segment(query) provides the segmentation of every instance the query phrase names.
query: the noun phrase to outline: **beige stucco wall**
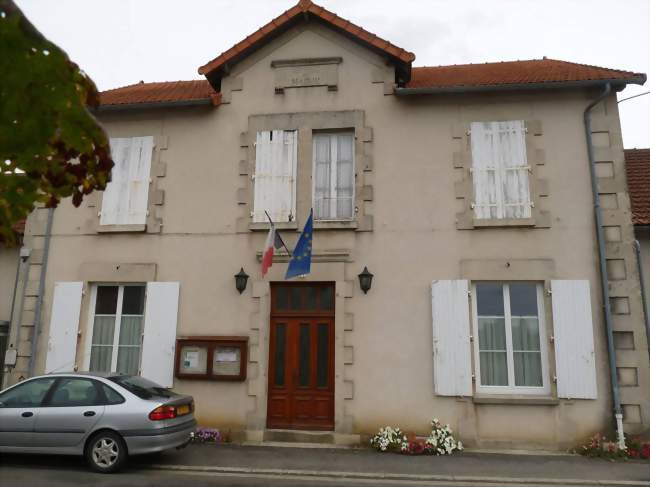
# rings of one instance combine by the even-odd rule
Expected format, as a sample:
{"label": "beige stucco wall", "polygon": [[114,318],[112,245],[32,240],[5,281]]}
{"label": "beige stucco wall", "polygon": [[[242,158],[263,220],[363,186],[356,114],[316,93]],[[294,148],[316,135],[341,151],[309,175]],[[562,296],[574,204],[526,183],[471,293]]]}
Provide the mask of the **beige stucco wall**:
{"label": "beige stucco wall", "polygon": [[[199,420],[205,424],[249,431],[252,438],[264,429],[266,414],[266,369],[268,361],[268,281],[281,281],[287,264],[275,263],[267,279],[261,280],[256,253],[262,249],[267,232],[251,232],[241,225],[251,210],[248,174],[241,175],[241,162],[251,161],[252,148],[244,145],[251,115],[363,110],[367,141],[358,143],[371,170],[362,172],[357,158],[357,186],[372,186],[372,195],[363,199],[362,215],[373,217],[364,230],[317,230],[314,237],[314,254],[337,250],[341,256],[314,263],[308,281],[336,281],[336,431],[341,434],[367,434],[388,423],[423,434],[433,416],[450,423],[466,443],[483,445],[563,447],[610,426],[611,400],[597,270],[597,260],[582,112],[593,93],[574,91],[397,98],[383,93],[392,70],[380,58],[318,26],[290,31],[234,68],[227,83],[244,89],[228,92],[230,102],[215,109],[199,108],[102,114],[101,118],[111,136],[159,135],[168,147],[158,155],[166,168],[164,177],[156,177],[156,188],[164,192],[164,203],[151,208],[162,222],[160,233],[96,234],[99,197],[91,198],[76,210],[67,200],[56,210],[46,283],[43,326],[37,358],[37,372],[43,369],[54,281],[94,280],[83,271],[88,263],[156,263],[156,281],[180,281],[178,335],[249,335],[250,357],[247,383],[214,383],[176,381],[175,389],[195,395]],[[435,396],[433,386],[430,286],[433,279],[477,278],[466,274],[468,259],[485,263],[484,279],[540,279],[589,279],[591,286],[599,396],[597,400],[561,400],[558,405],[478,405],[469,400]],[[519,119],[539,121],[542,129],[535,146],[544,153],[537,174],[548,182],[548,194],[539,202],[550,215],[550,228],[457,230],[456,215],[463,208],[453,186],[464,177],[452,161],[463,140],[453,138],[455,128],[476,120]],[[288,89],[282,94],[274,94],[271,60],[340,55],[337,92],[321,87]],[[310,131],[297,127],[300,131],[297,226],[301,228],[310,209]],[[88,292],[83,301],[77,363],[82,363],[88,324]],[[359,289],[356,276],[366,265],[375,276],[372,289],[366,296]],[[241,296],[235,289],[233,276],[241,266],[252,276],[247,289]],[[595,117],[618,125],[615,97]],[[297,231],[283,234],[290,245],[297,239]],[[550,375],[554,374],[553,352],[549,345]],[[547,336],[552,336],[552,321],[548,315]],[[501,270],[507,261],[516,262],[508,271]],[[41,237],[32,237],[35,248],[42,244]]]}

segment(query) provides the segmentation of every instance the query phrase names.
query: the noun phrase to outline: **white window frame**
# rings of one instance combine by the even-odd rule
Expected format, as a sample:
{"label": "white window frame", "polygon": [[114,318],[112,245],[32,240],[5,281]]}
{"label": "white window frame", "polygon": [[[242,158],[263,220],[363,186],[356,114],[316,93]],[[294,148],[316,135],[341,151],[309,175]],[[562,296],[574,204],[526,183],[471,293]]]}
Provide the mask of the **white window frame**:
{"label": "white window frame", "polygon": [[[478,220],[500,220],[507,219],[522,220],[532,218],[532,209],[534,205],[531,184],[531,180],[532,172],[531,167],[527,160],[526,145],[526,136],[527,130],[523,121],[519,120],[500,121],[473,122],[472,125],[477,124],[490,124],[490,130],[495,134],[505,131],[498,125],[501,123],[512,123],[517,122],[521,123],[523,133],[524,156],[523,165],[507,167],[503,164],[503,159],[502,155],[493,150],[489,156],[492,165],[481,168],[474,167],[475,156],[471,141],[472,133],[470,129],[470,151],[472,159],[471,171],[472,177],[472,187],[473,195],[472,210],[474,218]],[[506,175],[509,171],[525,171],[527,175],[528,187],[527,201],[520,201],[516,203],[505,203],[505,187]],[[494,189],[496,201],[493,205],[488,203],[479,205],[477,202],[477,187],[476,174],[480,171],[494,173]],[[506,216],[506,207],[526,207],[528,214],[521,217],[510,217]],[[496,208],[496,217],[482,217],[477,214],[479,206],[485,208]],[[488,157],[485,153],[482,157]]]}
{"label": "white window frame", "polygon": [[549,369],[546,328],[543,284],[538,282],[529,282],[536,285],[537,295],[538,319],[540,339],[540,349],[543,386],[536,387],[515,386],[514,367],[514,358],[512,342],[512,330],[509,285],[513,282],[503,281],[490,281],[488,282],[502,286],[504,297],[503,301],[505,322],[508,377],[508,386],[493,386],[481,384],[477,299],[476,282],[472,282],[471,291],[472,323],[476,390],[477,394],[543,395],[550,395]]}
{"label": "white window frame", "polygon": [[[110,372],[115,372],[116,370],[119,347],[119,340],[122,322],[121,323],[122,316],[137,316],[135,315],[123,315],[122,310],[124,288],[133,286],[144,287],[144,298],[142,320],[143,320],[142,331],[140,338],[140,354],[138,368],[138,376],[141,372],[142,348],[144,333],[144,322],[146,310],[147,293],[146,288],[146,283],[99,282],[91,284],[90,302],[87,326],[87,332],[84,351],[84,370],[90,370],[90,366],[92,349],[92,342],[94,327],[94,319],[97,315],[95,313],[98,286],[118,286],[118,295],[116,307],[114,334],[113,340]],[[108,315],[99,315],[103,317]]]}
{"label": "white window frame", "polygon": [[352,187],[351,203],[352,213],[350,217],[338,217],[318,218],[314,214],[314,220],[319,222],[338,221],[351,221],[355,219],[356,209],[356,148],[355,146],[356,138],[354,130],[342,130],[333,132],[314,132],[312,143],[312,207],[316,209],[316,153],[315,148],[316,138],[325,136],[330,137],[331,142],[330,163],[330,214],[337,213],[336,208],[336,204],[338,200],[337,178],[338,160],[338,141],[337,136],[346,135],[352,137],[352,179],[351,183]]}

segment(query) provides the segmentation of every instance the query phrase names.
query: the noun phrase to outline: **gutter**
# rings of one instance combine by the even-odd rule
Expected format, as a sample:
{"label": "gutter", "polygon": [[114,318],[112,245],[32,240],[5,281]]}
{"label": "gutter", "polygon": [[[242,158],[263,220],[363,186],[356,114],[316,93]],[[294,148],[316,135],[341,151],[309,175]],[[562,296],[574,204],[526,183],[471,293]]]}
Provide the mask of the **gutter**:
{"label": "gutter", "polygon": [[619,449],[626,449],[622,420],[623,416],[620,400],[620,391],[616,369],[616,354],[614,345],[612,316],[611,312],[608,274],[606,264],[605,239],[602,223],[601,207],[596,172],[591,127],[591,110],[611,93],[611,85],[607,82],[602,93],[584,109],[584,122],[589,164],[591,184],[594,206],[594,211],[598,248],[600,274],[605,322],[611,385],[618,444]]}
{"label": "gutter", "polygon": [[436,94],[468,93],[479,92],[492,92],[515,91],[565,89],[574,88],[589,88],[597,86],[610,85],[616,89],[622,89],[628,84],[634,84],[643,85],[648,77],[641,75],[624,79],[587,80],[581,81],[551,82],[523,83],[517,83],[493,85],[471,85],[439,87],[405,88],[396,88],[394,92],[397,96]]}
{"label": "gutter", "polygon": [[644,315],[644,319],[646,330],[646,335],[648,343],[650,343],[650,318],[648,314],[648,305],[646,295],[646,291],[643,267],[641,257],[641,247],[639,241],[635,239],[633,243],[635,249],[637,261],[637,266],[640,284],[640,288]]}
{"label": "gutter", "polygon": [[93,112],[117,112],[140,109],[170,108],[204,106],[210,106],[214,104],[211,98],[204,98],[202,99],[198,99],[177,101],[154,102],[119,104],[114,104],[100,105],[96,108],[92,109]]}
{"label": "gutter", "polygon": [[45,281],[47,269],[53,221],[54,208],[49,208],[48,211],[46,229],[44,239],[44,250],[39,282],[38,295],[35,308],[35,312],[33,324],[33,330],[31,348],[31,354],[29,359],[28,376],[34,377],[35,360],[37,345],[40,333],[40,327],[44,295]]}

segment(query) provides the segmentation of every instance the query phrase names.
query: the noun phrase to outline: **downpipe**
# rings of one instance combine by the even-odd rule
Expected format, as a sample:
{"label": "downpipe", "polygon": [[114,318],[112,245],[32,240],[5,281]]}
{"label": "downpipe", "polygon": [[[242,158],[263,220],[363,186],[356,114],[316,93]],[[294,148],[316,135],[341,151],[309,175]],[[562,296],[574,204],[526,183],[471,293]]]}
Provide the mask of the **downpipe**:
{"label": "downpipe", "polygon": [[623,418],[620,400],[620,392],[616,368],[616,359],[613,335],[613,328],[610,301],[608,272],[607,271],[604,233],[602,222],[601,206],[597,180],[591,126],[591,110],[611,93],[611,84],[607,82],[602,93],[584,109],[584,122],[593,199],[599,259],[599,264],[606,332],[612,395],[618,447],[622,450],[626,449],[623,425]]}

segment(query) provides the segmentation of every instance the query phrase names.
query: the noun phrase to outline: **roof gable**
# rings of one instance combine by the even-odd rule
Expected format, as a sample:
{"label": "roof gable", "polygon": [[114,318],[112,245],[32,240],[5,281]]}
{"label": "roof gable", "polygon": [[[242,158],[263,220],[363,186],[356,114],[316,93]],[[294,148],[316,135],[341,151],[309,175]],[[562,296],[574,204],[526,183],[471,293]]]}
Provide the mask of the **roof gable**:
{"label": "roof gable", "polygon": [[386,56],[402,66],[402,73],[406,82],[410,76],[410,64],[415,58],[415,54],[405,50],[371,33],[347,20],[342,18],[309,0],[301,0],[297,4],[215,58],[199,68],[198,73],[207,76],[214,86],[218,83],[212,82],[220,77],[220,73],[226,69],[230,64],[235,63],[247,56],[274,38],[285,32],[299,22],[303,22],[312,18],[326,25],[336,31],[374,51]]}

